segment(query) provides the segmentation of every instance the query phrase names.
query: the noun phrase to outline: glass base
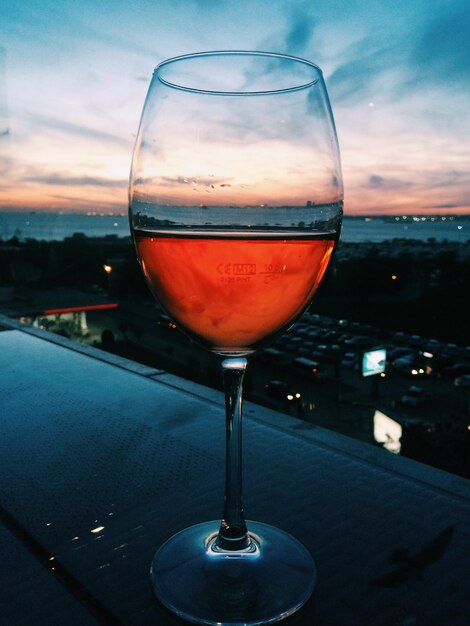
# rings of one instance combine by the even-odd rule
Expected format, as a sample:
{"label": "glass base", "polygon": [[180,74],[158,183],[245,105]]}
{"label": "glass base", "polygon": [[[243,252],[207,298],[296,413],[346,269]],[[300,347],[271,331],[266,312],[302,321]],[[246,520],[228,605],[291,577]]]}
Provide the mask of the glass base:
{"label": "glass base", "polygon": [[220,524],[218,520],[191,526],[171,537],[157,552],[152,563],[151,574],[154,590],[161,603],[177,615],[193,623],[220,626],[251,626],[273,623],[286,618],[303,606],[312,593],[316,579],[316,570],[312,557],[299,541],[277,528],[257,522],[247,522],[252,545],[244,551],[225,551],[218,548],[215,543]]}

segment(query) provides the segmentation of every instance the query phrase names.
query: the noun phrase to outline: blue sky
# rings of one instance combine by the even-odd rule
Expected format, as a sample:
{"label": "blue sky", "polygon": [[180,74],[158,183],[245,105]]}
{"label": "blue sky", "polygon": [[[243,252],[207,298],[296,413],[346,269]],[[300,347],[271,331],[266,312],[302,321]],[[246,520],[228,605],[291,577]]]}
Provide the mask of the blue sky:
{"label": "blue sky", "polygon": [[251,49],[300,55],[318,64],[323,69],[336,120],[343,163],[346,213],[470,212],[470,4],[468,0],[318,1],[175,0],[167,1],[77,0],[3,0],[0,28],[0,207],[126,212],[127,183],[131,154],[142,106],[154,66],[166,58],[195,51],[221,49]]}

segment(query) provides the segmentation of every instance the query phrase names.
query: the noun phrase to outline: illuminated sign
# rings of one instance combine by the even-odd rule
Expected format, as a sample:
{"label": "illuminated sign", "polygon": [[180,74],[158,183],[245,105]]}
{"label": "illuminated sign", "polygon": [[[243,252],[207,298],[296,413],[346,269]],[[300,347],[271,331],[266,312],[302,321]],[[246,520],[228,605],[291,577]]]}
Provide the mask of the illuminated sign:
{"label": "illuminated sign", "polygon": [[400,453],[401,448],[402,426],[397,422],[385,414],[378,410],[376,410],[373,418],[374,426],[374,438],[376,442],[381,444],[386,449],[396,454]]}
{"label": "illuminated sign", "polygon": [[386,348],[378,348],[366,352],[363,354],[362,365],[362,373],[363,377],[381,374],[385,371],[386,363]]}
{"label": "illuminated sign", "polygon": [[55,315],[68,313],[99,310],[112,309],[118,308],[118,303],[107,303],[105,304],[85,305],[81,306],[71,307],[67,307],[52,309],[47,309],[42,312],[43,315]]}

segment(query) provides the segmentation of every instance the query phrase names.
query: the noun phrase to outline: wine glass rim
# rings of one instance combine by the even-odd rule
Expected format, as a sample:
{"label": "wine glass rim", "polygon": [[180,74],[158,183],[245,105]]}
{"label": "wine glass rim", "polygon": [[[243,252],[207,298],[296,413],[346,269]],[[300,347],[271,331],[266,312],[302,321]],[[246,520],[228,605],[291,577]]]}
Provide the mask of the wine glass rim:
{"label": "wine glass rim", "polygon": [[[309,88],[318,83],[322,76],[322,71],[320,67],[314,63],[303,58],[281,53],[262,51],[238,50],[216,50],[192,53],[169,58],[163,61],[156,66],[154,72],[154,76],[163,84],[172,88],[188,92],[200,94],[232,96],[249,96],[264,95],[283,94],[295,92]],[[183,85],[165,79],[161,74],[161,70],[166,66],[183,61],[200,58],[216,57],[247,56],[260,57],[283,60],[304,65],[314,70],[318,75],[310,81],[300,83],[291,87],[284,87],[279,89],[265,90],[248,90],[244,91],[236,90],[232,91],[228,90],[217,90],[205,89]]]}

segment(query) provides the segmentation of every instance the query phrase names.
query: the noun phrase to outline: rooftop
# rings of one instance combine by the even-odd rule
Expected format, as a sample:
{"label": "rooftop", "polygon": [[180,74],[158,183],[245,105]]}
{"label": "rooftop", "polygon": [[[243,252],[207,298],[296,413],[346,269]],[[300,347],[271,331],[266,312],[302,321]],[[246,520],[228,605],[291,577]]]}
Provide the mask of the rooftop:
{"label": "rooftop", "polygon": [[[220,517],[223,502],[225,418],[221,393],[158,370],[117,357],[5,318],[0,318],[0,398],[1,429],[0,446],[0,537],[4,567],[0,571],[0,601],[4,623],[39,626],[105,624],[144,625],[184,623],[168,614],[154,599],[149,580],[149,566],[155,550],[171,535],[185,526]],[[284,623],[299,626],[391,625],[463,626],[469,623],[468,576],[470,490],[469,481],[248,402],[244,411],[244,505],[248,518],[278,526],[294,535],[310,550],[318,568],[318,583],[313,597],[302,610]]]}

